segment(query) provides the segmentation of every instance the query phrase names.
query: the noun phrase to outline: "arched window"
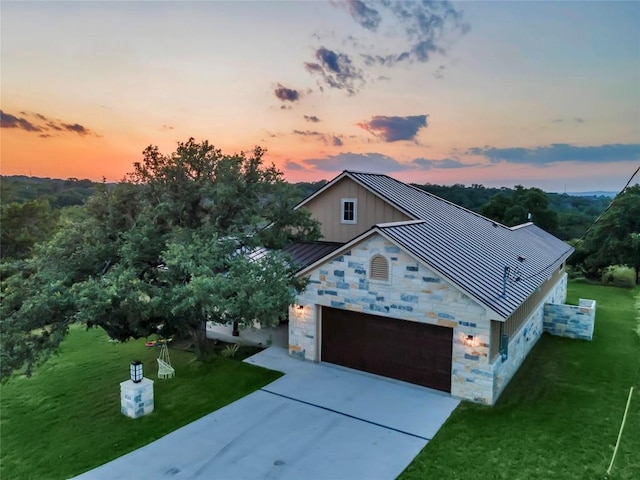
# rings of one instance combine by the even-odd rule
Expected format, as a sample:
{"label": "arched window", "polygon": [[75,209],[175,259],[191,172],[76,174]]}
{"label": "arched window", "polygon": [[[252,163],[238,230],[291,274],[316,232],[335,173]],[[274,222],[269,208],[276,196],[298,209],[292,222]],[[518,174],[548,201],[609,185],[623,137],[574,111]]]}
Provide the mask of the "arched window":
{"label": "arched window", "polygon": [[371,258],[370,265],[370,277],[372,280],[376,280],[389,281],[389,264],[386,258],[382,255],[376,254]]}

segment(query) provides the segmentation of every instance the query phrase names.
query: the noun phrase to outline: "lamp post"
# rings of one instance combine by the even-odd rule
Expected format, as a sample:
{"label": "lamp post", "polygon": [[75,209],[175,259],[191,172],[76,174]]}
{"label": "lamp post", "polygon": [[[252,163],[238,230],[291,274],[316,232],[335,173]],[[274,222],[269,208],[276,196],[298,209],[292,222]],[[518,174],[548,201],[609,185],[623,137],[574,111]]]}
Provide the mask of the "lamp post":
{"label": "lamp post", "polygon": [[140,383],[143,378],[143,365],[141,361],[137,360],[131,362],[130,367],[130,378],[132,382],[136,383]]}

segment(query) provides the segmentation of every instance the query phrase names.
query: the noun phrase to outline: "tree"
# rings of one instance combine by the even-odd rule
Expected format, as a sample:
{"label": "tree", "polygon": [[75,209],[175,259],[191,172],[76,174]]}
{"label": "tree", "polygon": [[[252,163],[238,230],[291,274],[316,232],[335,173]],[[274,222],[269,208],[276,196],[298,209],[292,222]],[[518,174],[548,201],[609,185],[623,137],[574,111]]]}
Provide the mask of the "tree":
{"label": "tree", "polygon": [[503,193],[499,193],[492,197],[481,209],[482,214],[496,221],[504,224],[508,226],[513,226],[531,221],[541,228],[551,233],[555,233],[558,228],[558,217],[556,212],[552,211],[549,207],[549,202],[546,194],[541,190],[537,188],[531,188],[527,189],[520,185],[517,185],[510,195]]}
{"label": "tree", "polygon": [[576,252],[571,259],[571,263],[584,271],[587,276],[593,278],[599,278],[603,269],[611,265],[627,265],[635,270],[635,278],[636,284],[640,283],[640,183],[627,188],[614,199],[609,208],[585,236],[584,240],[576,244]]}
{"label": "tree", "polygon": [[1,258],[5,259],[9,257],[16,259],[21,259],[30,256],[33,247],[36,243],[44,241],[52,234],[56,227],[57,215],[51,211],[48,201],[44,200],[33,200],[22,203],[12,202],[8,204],[3,204],[0,215],[1,234],[0,239]]}
{"label": "tree", "polygon": [[[19,280],[26,286],[17,294],[18,275],[3,282],[2,376],[25,365],[27,370],[50,353],[63,337],[69,322],[76,321],[103,328],[113,339],[125,340],[159,333],[164,336],[191,334],[201,357],[207,353],[203,327],[206,321],[251,325],[257,320],[267,326],[276,324],[305,283],[294,277],[292,267],[278,250],[293,240],[311,240],[319,238],[319,227],[304,210],[291,210],[297,201],[294,189],[283,181],[281,172],[263,162],[264,150],[257,148],[250,154],[226,155],[206,142],[198,143],[190,139],[169,155],[162,155],[156,147],[148,147],[130,175],[117,186],[102,185],[86,206],[86,217],[68,217],[70,224],[37,251]],[[44,296],[36,292],[46,284],[59,289]],[[48,340],[41,345],[35,344],[31,338],[45,332]],[[264,252],[260,259],[248,253]]]}

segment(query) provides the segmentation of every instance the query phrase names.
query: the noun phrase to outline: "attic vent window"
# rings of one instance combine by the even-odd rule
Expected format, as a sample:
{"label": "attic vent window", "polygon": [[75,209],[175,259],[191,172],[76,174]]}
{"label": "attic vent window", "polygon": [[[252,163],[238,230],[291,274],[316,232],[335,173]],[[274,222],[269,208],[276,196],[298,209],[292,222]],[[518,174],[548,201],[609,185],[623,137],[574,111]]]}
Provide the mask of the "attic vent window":
{"label": "attic vent window", "polygon": [[370,267],[370,278],[374,280],[389,281],[389,265],[387,260],[384,256],[380,255],[375,255],[371,258]]}
{"label": "attic vent window", "polygon": [[341,223],[348,224],[357,224],[357,198],[342,198],[341,201]]}

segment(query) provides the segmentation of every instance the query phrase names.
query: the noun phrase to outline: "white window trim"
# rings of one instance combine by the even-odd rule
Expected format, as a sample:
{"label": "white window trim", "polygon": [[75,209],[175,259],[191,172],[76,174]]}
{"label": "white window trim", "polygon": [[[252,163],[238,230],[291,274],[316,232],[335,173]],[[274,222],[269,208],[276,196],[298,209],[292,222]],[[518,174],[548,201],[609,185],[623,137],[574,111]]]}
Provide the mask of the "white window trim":
{"label": "white window trim", "polygon": [[[340,219],[340,223],[345,224],[357,224],[357,198],[342,198],[341,200]],[[352,201],[354,208],[353,220],[344,220],[345,204],[347,203],[351,203]]]}

